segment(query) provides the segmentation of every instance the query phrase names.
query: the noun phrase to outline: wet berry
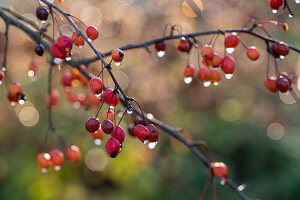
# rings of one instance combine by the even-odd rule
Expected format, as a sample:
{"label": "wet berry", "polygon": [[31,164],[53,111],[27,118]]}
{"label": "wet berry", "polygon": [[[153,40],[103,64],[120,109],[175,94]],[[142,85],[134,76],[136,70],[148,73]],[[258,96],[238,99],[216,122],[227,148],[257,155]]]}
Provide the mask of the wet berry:
{"label": "wet berry", "polygon": [[93,117],[90,118],[86,121],[85,126],[86,130],[90,133],[95,132],[99,129],[100,125],[100,123],[98,119],[99,118]]}
{"label": "wet berry", "polygon": [[210,163],[212,164],[210,165],[212,169],[213,175],[219,178],[226,178],[228,175],[228,170],[226,164],[225,164],[221,162],[212,162],[214,163]]}
{"label": "wet berry", "polygon": [[193,66],[189,65],[187,65],[184,70],[184,77],[192,77],[194,75],[194,71],[195,71]]}
{"label": "wet berry", "polygon": [[58,167],[62,165],[64,161],[64,154],[60,151],[56,149],[53,150],[49,153],[51,158],[52,165],[55,167]]}
{"label": "wet berry", "polygon": [[73,145],[66,150],[66,151],[68,159],[72,162],[76,162],[80,159],[81,155],[80,150],[77,146]]}
{"label": "wet berry", "polygon": [[201,50],[201,55],[204,59],[208,59],[209,60],[213,58],[214,54],[214,50],[211,45],[204,45]]}
{"label": "wet berry", "polygon": [[42,21],[46,21],[48,17],[48,11],[45,7],[41,6],[39,6],[36,10],[36,15],[38,19]]}
{"label": "wet berry", "polygon": [[106,89],[103,93],[103,98],[106,103],[111,106],[115,106],[117,105],[119,101],[119,97],[118,96],[114,91],[115,90],[110,89]]}
{"label": "wet berry", "polygon": [[256,47],[252,46],[248,48],[247,52],[247,56],[250,60],[255,61],[260,57],[260,54]]}
{"label": "wet berry", "polygon": [[290,87],[290,83],[288,79],[282,76],[279,76],[276,81],[277,88],[282,92],[283,92],[283,93],[288,91]]}
{"label": "wet berry", "polygon": [[22,89],[20,84],[18,83],[12,83],[9,88],[9,91],[13,96],[17,97],[22,94]]}
{"label": "wet berry", "polygon": [[0,81],[2,81],[4,77],[5,76],[3,71],[0,71]]}
{"label": "wet berry", "polygon": [[35,48],[35,51],[37,55],[42,56],[43,56],[44,50],[44,48],[42,44],[38,44]]}
{"label": "wet berry", "polygon": [[89,82],[89,86],[92,92],[97,95],[101,94],[103,89],[103,83],[101,79],[102,78],[97,77],[93,77]]}
{"label": "wet berry", "polygon": [[199,67],[198,74],[197,73],[199,80],[203,81],[204,82],[211,81],[212,75],[211,70],[207,67],[201,67],[200,69]]}
{"label": "wet berry", "polygon": [[121,145],[118,140],[112,137],[110,137],[107,142],[106,141],[105,148],[107,153],[111,158],[115,158],[119,153],[121,149]]}
{"label": "wet berry", "polygon": [[212,58],[211,61],[212,68],[213,67],[215,67],[216,68],[220,66],[222,58],[217,54],[215,53]]}
{"label": "wet berry", "polygon": [[234,59],[230,56],[226,56],[222,59],[221,63],[221,67],[224,73],[227,74],[233,74],[233,73],[235,69],[235,63]]}
{"label": "wet berry", "polygon": [[13,93],[9,92],[8,91],[7,98],[9,102],[12,106],[16,105],[18,102],[18,97],[17,97],[11,94]]}
{"label": "wet berry", "polygon": [[84,38],[80,35],[78,36],[77,32],[74,32],[72,35],[72,40],[76,46],[81,47],[83,46],[85,41],[84,42]]}
{"label": "wet berry", "polygon": [[128,124],[127,130],[129,135],[134,136],[135,136],[134,131],[134,127],[136,126],[132,123]]}
{"label": "wet berry", "polygon": [[125,133],[122,127],[118,125],[114,127],[111,133],[111,136],[118,140],[120,144],[122,144],[125,138]]}
{"label": "wet berry", "polygon": [[285,56],[289,54],[289,49],[288,45],[287,45],[284,43],[280,43],[276,45],[275,48],[276,53],[282,56]]}
{"label": "wet berry", "polygon": [[239,43],[239,38],[236,34],[232,34],[228,36],[227,36],[225,40],[225,48],[235,48]]}
{"label": "wet berry", "polygon": [[50,48],[50,51],[52,55],[56,58],[61,59],[63,59],[67,56],[67,52],[66,51],[62,51],[58,48],[58,44],[56,42],[52,44]]}
{"label": "wet berry", "polygon": [[268,79],[264,81],[264,83],[265,87],[269,89],[269,90],[273,92],[277,92],[278,90],[277,84],[276,82],[276,78],[274,77],[269,77]]}
{"label": "wet berry", "polygon": [[115,49],[112,51],[112,55],[111,53],[113,61],[118,63],[122,62],[123,58],[124,58],[124,54],[122,50],[118,49]]}
{"label": "wet berry", "polygon": [[113,125],[112,121],[108,120],[110,119],[105,119],[101,124],[101,128],[104,133],[109,134],[111,133],[113,129]]}
{"label": "wet berry", "polygon": [[177,44],[177,49],[182,52],[186,52],[189,51],[190,47],[190,45],[188,41],[185,37],[181,37],[178,46]]}
{"label": "wet berry", "polygon": [[283,0],[270,0],[270,7],[274,10],[278,10],[279,7],[283,5]]}
{"label": "wet berry", "polygon": [[292,83],[292,80],[289,76],[287,72],[281,72],[280,75],[281,76],[285,77],[289,82],[291,86]]}
{"label": "wet berry", "polygon": [[147,127],[150,133],[148,141],[151,142],[157,142],[158,140],[158,131],[156,127],[152,124],[149,124]]}
{"label": "wet berry", "polygon": [[165,51],[166,49],[166,45],[164,41],[159,42],[155,43],[155,49],[158,51]]}
{"label": "wet berry", "polygon": [[148,129],[144,125],[140,124],[139,124],[135,126],[134,131],[135,136],[143,143],[149,139],[150,133]]}
{"label": "wet berry", "polygon": [[42,169],[48,169],[51,165],[51,160],[50,160],[51,158],[49,154],[47,153],[39,153],[37,157],[37,162]]}
{"label": "wet berry", "polygon": [[217,68],[212,68],[210,69],[211,73],[211,82],[215,84],[213,85],[217,85],[220,81],[222,78],[222,76],[220,70]]}
{"label": "wet berry", "polygon": [[98,38],[98,29],[94,26],[89,26],[86,30],[87,37],[91,40],[93,41],[94,40]]}
{"label": "wet berry", "polygon": [[68,36],[64,35],[60,35],[57,39],[57,45],[59,50],[63,52],[66,51],[68,52],[71,51],[72,47],[72,39]]}

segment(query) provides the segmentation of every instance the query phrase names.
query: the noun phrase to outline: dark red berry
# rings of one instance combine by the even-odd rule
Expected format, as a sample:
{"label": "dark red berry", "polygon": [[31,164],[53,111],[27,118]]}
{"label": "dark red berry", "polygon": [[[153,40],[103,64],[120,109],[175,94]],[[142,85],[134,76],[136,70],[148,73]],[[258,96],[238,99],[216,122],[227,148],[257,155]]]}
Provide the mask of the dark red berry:
{"label": "dark red berry", "polygon": [[48,17],[48,11],[45,7],[41,6],[39,6],[36,10],[36,15],[38,19],[42,21],[46,21]]}
{"label": "dark red berry", "polygon": [[66,51],[68,52],[71,51],[72,47],[72,39],[68,36],[64,35],[60,35],[57,39],[57,43],[59,50],[63,52]]}
{"label": "dark red berry", "polygon": [[185,37],[181,37],[178,46],[177,44],[177,49],[182,52],[186,52],[189,51],[190,47],[190,45],[188,41]]}
{"label": "dark red berry", "polygon": [[155,43],[155,49],[158,51],[165,51],[166,49],[166,45],[164,41],[160,41],[160,42]]}
{"label": "dark red berry", "polygon": [[269,77],[268,79],[264,81],[264,83],[265,87],[269,89],[269,90],[273,92],[277,92],[278,90],[277,84],[276,82],[276,78],[274,77]]}
{"label": "dark red berry", "polygon": [[289,82],[291,86],[292,83],[292,80],[289,76],[287,72],[281,72],[280,75],[281,76],[285,77]]}
{"label": "dark red berry", "polygon": [[290,87],[290,83],[289,83],[288,79],[284,78],[286,77],[280,76],[279,76],[276,81],[277,88],[282,92],[283,92],[283,93],[288,91]]}
{"label": "dark red berry", "polygon": [[279,7],[282,6],[283,2],[283,0],[270,0],[270,7],[274,10],[278,10]]}
{"label": "dark red berry", "polygon": [[1,82],[4,77],[5,76],[3,71],[0,71],[0,80]]}
{"label": "dark red berry", "polygon": [[61,79],[61,82],[64,87],[71,87],[72,85],[72,77],[69,75],[63,75]]}
{"label": "dark red berry", "polygon": [[135,136],[143,143],[147,140],[149,139],[150,133],[148,129],[143,125],[139,124],[135,126],[134,131]]}
{"label": "dark red berry", "polygon": [[95,117],[91,117],[93,118],[89,118],[86,122],[85,126],[86,130],[90,133],[95,132],[99,129],[100,125],[100,124],[99,120]]}
{"label": "dark red berry", "polygon": [[101,128],[104,133],[109,134],[112,132],[113,128],[113,124],[109,119],[105,119],[105,121],[104,119],[101,125]]}
{"label": "dark red berry", "polygon": [[129,135],[134,136],[135,136],[134,131],[134,125],[135,124],[131,123],[127,125],[129,126],[127,128]]}
{"label": "dark red berry", "polygon": [[114,127],[111,133],[111,136],[118,140],[120,143],[121,144],[122,144],[125,138],[125,133],[122,127],[118,125]]}
{"label": "dark red berry", "polygon": [[115,158],[119,153],[121,149],[121,145],[118,140],[112,137],[110,137],[107,142],[106,141],[105,148],[107,153],[111,158]]}
{"label": "dark red berry", "polygon": [[106,103],[111,106],[115,106],[117,105],[119,101],[119,97],[118,96],[114,91],[115,90],[110,89],[106,89],[103,93],[103,98]]}
{"label": "dark red berry", "polygon": [[50,48],[50,51],[52,55],[56,58],[60,59],[64,59],[67,55],[67,52],[65,51],[60,51],[59,47],[58,49],[58,45],[56,42],[52,44]]}
{"label": "dark red berry", "polygon": [[156,127],[152,124],[149,124],[147,127],[150,133],[149,138],[149,140],[147,141],[152,142],[157,142],[158,140],[158,131]]}
{"label": "dark red berry", "polygon": [[42,44],[38,44],[35,48],[35,51],[37,55],[42,56],[43,56],[44,50],[44,48]]}
{"label": "dark red berry", "polygon": [[280,43],[276,45],[275,48],[276,53],[282,56],[285,56],[289,54],[289,46],[284,43]]}

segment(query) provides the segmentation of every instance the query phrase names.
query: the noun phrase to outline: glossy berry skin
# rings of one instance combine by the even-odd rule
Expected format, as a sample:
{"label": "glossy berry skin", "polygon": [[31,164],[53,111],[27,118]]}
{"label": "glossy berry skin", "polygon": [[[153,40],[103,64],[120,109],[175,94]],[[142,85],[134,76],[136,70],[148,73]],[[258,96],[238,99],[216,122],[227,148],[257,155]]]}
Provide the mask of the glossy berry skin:
{"label": "glossy berry skin", "polygon": [[52,55],[56,58],[60,59],[64,59],[67,55],[67,52],[65,51],[60,51],[58,47],[58,45],[56,42],[52,44],[50,48],[50,51]]}
{"label": "glossy berry skin", "polygon": [[280,43],[276,45],[275,48],[276,53],[282,56],[285,56],[289,54],[289,49],[288,45],[287,45],[284,43]]}
{"label": "glossy berry skin", "polygon": [[69,75],[63,75],[61,79],[61,82],[64,87],[71,87],[72,85],[72,77]]}
{"label": "glossy berry skin", "polygon": [[224,73],[227,74],[233,74],[233,73],[235,69],[235,63],[234,59],[230,56],[227,56],[223,57],[223,58],[221,62],[221,67]]}
{"label": "glossy berry skin", "polygon": [[111,133],[111,136],[118,140],[121,145],[124,141],[125,137],[125,133],[122,127],[118,125],[114,127]]}
{"label": "glossy berry skin", "polygon": [[86,121],[85,126],[86,130],[90,133],[95,132],[99,129],[100,125],[100,123],[98,119],[99,118],[93,117],[90,118]]}
{"label": "glossy berry skin", "polygon": [[39,6],[36,10],[36,15],[38,19],[42,21],[46,21],[48,17],[48,11],[45,7],[41,6]]}
{"label": "glossy berry skin", "polygon": [[185,37],[181,37],[178,46],[177,44],[177,49],[182,52],[186,52],[189,51],[190,47],[190,45],[186,38]]}
{"label": "glossy berry skin", "polygon": [[63,52],[65,51],[67,52],[71,51],[72,47],[72,40],[69,36],[65,35],[60,35],[57,39],[57,45],[59,50]]}
{"label": "glossy berry skin", "polygon": [[[57,107],[59,99],[59,92],[55,89],[54,88],[51,92],[51,96],[48,94],[46,94],[46,101],[48,108],[50,105],[50,103],[51,103],[51,107],[53,109],[55,109]],[[50,102],[50,99],[51,98],[51,102]]]}
{"label": "glossy berry skin", "polygon": [[20,84],[18,83],[12,83],[9,88],[9,91],[13,96],[17,97],[22,94],[22,89]]}
{"label": "glossy berry skin", "polygon": [[158,131],[156,127],[152,124],[149,124],[147,127],[150,133],[148,141],[151,142],[157,142],[158,140]]}
{"label": "glossy berry skin", "polygon": [[201,56],[205,59],[209,60],[213,58],[214,54],[214,50],[211,45],[204,45],[201,50]]}
{"label": "glossy berry skin", "polygon": [[235,48],[239,43],[239,38],[236,34],[232,34],[228,36],[225,38],[225,48]]}
{"label": "glossy berry skin", "polygon": [[15,96],[10,93],[12,92],[8,92],[7,97],[8,100],[11,105],[16,105],[18,102],[18,97]]}
{"label": "glossy berry skin", "polygon": [[283,5],[283,0],[270,0],[270,7],[274,10],[278,10],[279,7]]}
{"label": "glossy berry skin", "polygon": [[192,77],[193,76],[195,71],[193,66],[189,65],[187,65],[184,70],[184,77]]}
{"label": "glossy berry skin", "polygon": [[112,54],[112,58],[114,62],[122,62],[123,58],[124,58],[124,54],[122,50],[118,49],[115,49],[113,50],[111,56]]}
{"label": "glossy berry skin", "polygon": [[213,175],[219,178],[226,178],[228,175],[228,169],[226,165],[227,164],[225,164],[221,162],[214,162],[209,166],[211,166]]}
{"label": "glossy berry skin", "polygon": [[35,48],[35,53],[40,56],[43,56],[44,50],[44,48],[42,44],[38,44]]}
{"label": "glossy berry skin", "polygon": [[255,61],[260,57],[260,54],[256,47],[252,46],[248,48],[247,52],[247,56],[250,60]]}
{"label": "glossy berry skin", "polygon": [[89,26],[86,30],[87,37],[92,40],[94,40],[98,38],[98,29],[94,26]]}
{"label": "glossy berry skin", "polygon": [[267,88],[272,92],[277,92],[278,90],[278,89],[276,81],[277,79],[274,77],[269,77],[268,79],[264,81],[264,84],[266,88]]}
{"label": "glossy berry skin", "polygon": [[147,127],[141,124],[139,124],[135,126],[134,131],[135,136],[142,142],[144,142],[144,141],[149,139],[150,133],[150,132],[147,128]]}
{"label": "glossy berry skin", "polygon": [[57,166],[61,166],[63,164],[64,160],[64,154],[60,151],[56,149],[53,150],[49,153],[51,158],[52,165],[55,167]]}
{"label": "glossy berry skin", "polygon": [[114,122],[115,118],[115,115],[113,111],[109,110],[110,111],[105,111],[103,114],[103,120],[108,119],[113,122]]}
{"label": "glossy berry skin", "polygon": [[211,61],[211,63],[212,67],[216,68],[220,66],[222,58],[217,54],[215,53],[212,58]]}
{"label": "glossy berry skin", "polygon": [[72,40],[76,46],[80,47],[84,45],[84,41],[85,42],[83,37],[80,35],[78,36],[77,32],[74,32],[72,35]]}
{"label": "glossy berry skin", "polygon": [[96,139],[103,140],[104,138],[104,132],[100,129],[102,128],[99,129],[95,132],[90,133],[91,136],[96,140]]}
{"label": "glossy berry skin", "polygon": [[199,80],[204,81],[202,82],[210,81],[212,77],[212,75],[211,70],[207,67],[203,67],[199,68],[198,72],[198,76]]}
{"label": "glossy berry skin", "polygon": [[112,121],[108,120],[110,119],[105,119],[101,124],[101,128],[104,133],[109,134],[111,133],[113,129],[113,125]]}
{"label": "glossy berry skin", "polygon": [[1,82],[4,77],[5,76],[3,71],[0,71],[0,80]]}
{"label": "glossy berry skin", "polygon": [[103,98],[106,103],[111,106],[116,106],[118,104],[119,100],[119,98],[117,94],[111,89],[106,89],[103,93]]}
{"label": "glossy berry skin", "polygon": [[288,91],[290,87],[290,82],[285,77],[281,76],[279,76],[276,81],[277,88],[282,92],[284,93]]}
{"label": "glossy berry skin", "polygon": [[281,72],[280,75],[281,76],[285,78],[289,81],[290,85],[292,84],[292,80],[289,76],[287,72]]}
{"label": "glossy berry skin", "polygon": [[89,82],[89,86],[92,92],[97,95],[101,94],[103,89],[103,83],[101,79],[102,78],[97,77],[93,77]]}
{"label": "glossy berry skin", "polygon": [[134,127],[136,126],[132,123],[128,124],[127,130],[129,135],[134,136],[135,136],[134,131]]}
{"label": "glossy berry skin", "polygon": [[105,148],[107,153],[111,158],[115,158],[119,153],[121,148],[121,145],[118,140],[112,137],[110,137],[107,142],[106,141]]}
{"label": "glossy berry skin", "polygon": [[37,157],[37,162],[41,168],[46,169],[48,169],[51,165],[51,160],[50,160],[51,158],[49,154],[47,153],[39,153]]}
{"label": "glossy berry skin", "polygon": [[165,51],[166,49],[166,45],[164,41],[159,42],[155,43],[155,49],[158,51]]}
{"label": "glossy berry skin", "polygon": [[210,68],[211,74],[211,81],[212,83],[216,83],[221,82],[219,81],[223,78],[222,77],[220,70],[217,68],[212,68],[211,70]]}
{"label": "glossy berry skin", "polygon": [[66,151],[68,159],[72,162],[76,162],[79,161],[79,160],[81,156],[80,150],[77,146],[73,145],[66,150]]}

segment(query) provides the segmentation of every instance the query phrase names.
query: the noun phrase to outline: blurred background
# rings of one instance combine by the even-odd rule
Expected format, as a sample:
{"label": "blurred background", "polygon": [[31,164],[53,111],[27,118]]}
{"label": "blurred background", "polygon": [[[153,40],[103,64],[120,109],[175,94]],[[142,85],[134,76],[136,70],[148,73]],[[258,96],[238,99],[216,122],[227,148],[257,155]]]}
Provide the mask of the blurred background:
{"label": "blurred background", "polygon": [[[299,94],[300,82],[297,78],[299,73],[299,55],[293,52],[285,59],[278,62],[280,70],[293,74],[293,91],[285,94],[272,94],[263,85],[266,76],[267,58],[265,43],[251,36],[241,34],[240,39],[248,46],[254,45],[260,50],[261,58],[253,63],[246,56],[246,49],[240,44],[233,55],[236,61],[236,71],[232,80],[222,79],[219,86],[204,87],[196,77],[189,86],[183,82],[183,70],[186,64],[186,54],[178,52],[176,48],[177,40],[167,41],[166,57],[158,58],[154,48],[150,45],[151,55],[144,49],[126,51],[122,66],[112,68],[122,87],[128,95],[136,98],[145,111],[172,126],[184,128],[183,135],[192,140],[205,140],[214,152],[217,160],[226,163],[229,169],[229,176],[238,184],[248,184],[245,193],[255,199],[297,199],[300,194],[299,186],[300,182],[300,151]],[[21,31],[11,26],[9,34],[8,73],[13,80],[21,83],[28,98],[26,105],[11,107],[6,98],[7,90],[3,84],[0,91],[0,199],[60,200],[137,199],[199,199],[202,190],[209,178],[207,170],[188,149],[161,131],[158,145],[154,150],[150,150],[136,139],[126,135],[122,151],[116,159],[111,159],[107,156],[103,145],[96,146],[84,129],[85,120],[95,113],[95,108],[87,111],[83,108],[76,108],[66,100],[60,82],[61,72],[70,70],[70,66],[62,65],[54,70],[53,86],[61,92],[58,107],[53,111],[55,127],[69,145],[74,144],[81,148],[82,158],[78,164],[72,164],[66,159],[61,171],[55,172],[52,167],[47,174],[42,174],[36,162],[36,155],[41,151],[48,124],[45,96],[47,90],[48,54],[41,57],[34,55],[34,48],[36,44]],[[249,18],[255,18],[259,21],[274,20],[288,23],[290,28],[288,32],[283,31],[281,26],[267,25],[265,27],[273,37],[300,47],[300,16],[299,7],[291,0],[291,6],[295,13],[295,18],[289,19],[287,10],[280,9],[278,14],[273,15],[267,1],[254,0],[87,0],[65,0],[59,7],[79,18],[87,25],[94,25],[98,27],[101,36],[93,43],[102,52],[131,43],[137,43],[162,36],[166,23],[181,25],[184,33],[225,28],[240,28]],[[38,2],[34,0],[0,0],[1,5],[9,6],[39,24],[34,15]],[[239,199],[231,189],[217,182],[217,192],[219,199]],[[28,65],[31,60],[38,62],[37,80],[33,82],[27,75]],[[74,57],[81,58],[94,56],[88,47],[81,49],[74,47]],[[101,67],[100,61],[89,65],[90,72],[97,75]],[[215,50],[221,55],[223,54],[223,37],[219,37]],[[189,63],[197,67],[197,51],[192,51]],[[0,49],[1,61],[3,56],[4,34],[0,34]],[[72,34],[65,24],[61,22],[60,27],[64,34]],[[212,36],[197,37],[204,44],[209,42]],[[54,144],[56,148],[63,150],[61,143],[55,137]],[[6,24],[0,19],[0,32],[4,33]],[[122,124],[124,128],[131,117],[126,117]],[[212,199],[211,190],[209,190],[206,199]],[[84,31],[84,25],[77,23]],[[112,81],[108,79],[108,84],[112,86]],[[52,35],[52,29],[47,32]]]}

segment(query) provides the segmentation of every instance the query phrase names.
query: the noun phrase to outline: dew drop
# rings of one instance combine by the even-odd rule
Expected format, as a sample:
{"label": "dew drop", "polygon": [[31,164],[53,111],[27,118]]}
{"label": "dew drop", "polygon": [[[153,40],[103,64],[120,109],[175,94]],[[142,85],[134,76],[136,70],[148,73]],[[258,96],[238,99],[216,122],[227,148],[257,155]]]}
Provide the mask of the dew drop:
{"label": "dew drop", "polygon": [[214,82],[213,84],[214,86],[218,86],[219,84],[219,82]]}
{"label": "dew drop", "polygon": [[203,86],[205,87],[209,87],[211,85],[211,81],[205,81],[207,82],[203,82]]}
{"label": "dew drop", "polygon": [[4,65],[1,69],[4,73],[7,69]]}
{"label": "dew drop", "polygon": [[225,181],[222,179],[221,178],[220,183],[221,185],[225,185]]}
{"label": "dew drop", "polygon": [[29,70],[27,74],[28,74],[29,77],[33,77],[35,74],[35,73],[33,70]]}
{"label": "dew drop", "polygon": [[94,95],[97,97],[97,98],[101,96],[101,93],[97,94]]}
{"label": "dew drop", "polygon": [[295,3],[298,4],[300,3],[300,0],[295,0]]}
{"label": "dew drop", "polygon": [[280,54],[280,59],[285,59],[285,56],[281,55]]}
{"label": "dew drop", "polygon": [[89,42],[93,42],[93,40],[89,38],[88,39]]}
{"label": "dew drop", "polygon": [[0,81],[0,86],[2,83],[2,81]]}
{"label": "dew drop", "polygon": [[12,106],[16,106],[18,104],[15,102],[10,102],[11,107]]}
{"label": "dew drop", "polygon": [[73,107],[76,109],[79,109],[80,107],[80,102],[77,101],[73,103]]}
{"label": "dew drop", "polygon": [[158,51],[157,54],[157,56],[161,58],[165,56],[165,51]]}
{"label": "dew drop", "polygon": [[128,109],[127,112],[127,114],[131,115],[133,112],[133,111]]}
{"label": "dew drop", "polygon": [[235,49],[236,48],[226,48],[226,52],[230,54],[234,53]]}
{"label": "dew drop", "polygon": [[114,62],[116,66],[120,66],[122,63],[123,62]]}
{"label": "dew drop", "polygon": [[184,77],[184,81],[186,84],[190,84],[192,81],[192,77]]}
{"label": "dew drop", "polygon": [[48,171],[48,169],[44,168],[41,169],[42,173],[47,173]]}
{"label": "dew drop", "polygon": [[272,12],[274,14],[275,14],[279,11],[277,9],[273,9]]}
{"label": "dew drop", "polygon": [[116,106],[111,106],[113,105],[109,106],[109,108],[113,110],[115,107]]}
{"label": "dew drop", "polygon": [[25,100],[23,99],[21,99],[17,102],[21,105],[24,105],[25,104]]}
{"label": "dew drop", "polygon": [[56,166],[53,168],[57,171],[59,171],[61,168],[61,166]]}
{"label": "dew drop", "polygon": [[45,24],[47,21],[48,20],[42,20],[41,23]]}
{"label": "dew drop", "polygon": [[80,47],[79,45],[79,48],[83,48],[84,46],[85,45],[81,45]]}
{"label": "dew drop", "polygon": [[141,143],[143,144],[147,144],[148,142],[148,140],[143,140],[145,141],[140,140]]}
{"label": "dew drop", "polygon": [[150,149],[154,149],[156,146],[158,142],[150,142],[148,145],[149,150]]}
{"label": "dew drop", "polygon": [[53,62],[58,65],[62,63],[63,60],[58,58],[54,58]]}
{"label": "dew drop", "polygon": [[99,139],[95,139],[94,142],[97,146],[101,145],[102,143],[103,142]]}
{"label": "dew drop", "polygon": [[288,14],[289,18],[293,18],[293,14],[289,14],[289,16]]}
{"label": "dew drop", "polygon": [[233,75],[234,74],[225,74],[225,78],[228,79],[232,79]]}
{"label": "dew drop", "polygon": [[71,57],[66,57],[66,61],[70,61],[71,59]]}

